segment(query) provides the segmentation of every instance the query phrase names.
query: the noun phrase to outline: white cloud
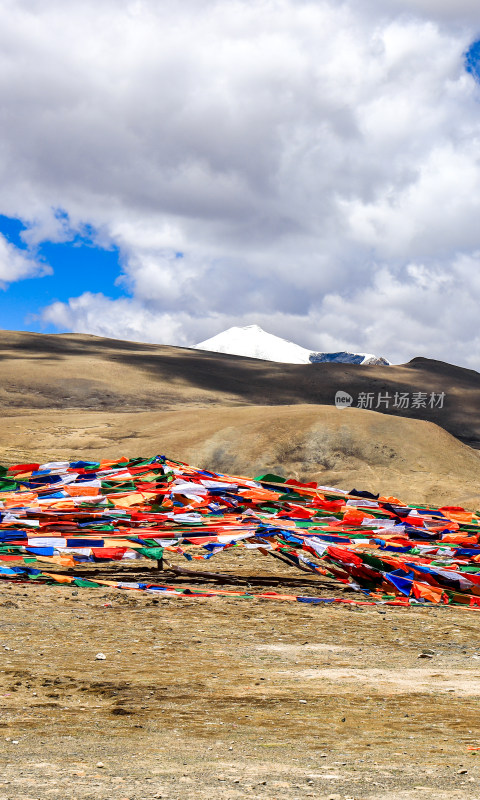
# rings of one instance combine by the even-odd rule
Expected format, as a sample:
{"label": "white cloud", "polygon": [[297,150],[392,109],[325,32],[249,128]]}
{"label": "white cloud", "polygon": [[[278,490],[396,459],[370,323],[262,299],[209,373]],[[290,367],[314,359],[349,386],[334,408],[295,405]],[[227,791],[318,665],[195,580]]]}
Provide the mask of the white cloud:
{"label": "white cloud", "polygon": [[94,335],[140,341],[161,342],[167,344],[182,344],[182,330],[180,320],[167,314],[157,315],[144,309],[140,303],[124,298],[113,300],[99,293],[86,292],[80,296],[72,299],[67,303],[57,302],[53,303],[44,311],[43,318],[46,323],[52,323],[61,330],[89,333]]}
{"label": "white cloud", "polygon": [[475,275],[480,245],[479,88],[464,68],[464,52],[476,35],[477,3],[434,0],[386,0],[380,5],[372,0],[235,0],[225,3],[202,0],[169,1],[73,0],[67,6],[57,0],[6,0],[0,11],[0,99],[4,117],[0,137],[0,213],[21,217],[30,225],[24,239],[33,247],[45,238],[61,241],[87,224],[97,229],[99,243],[119,246],[124,270],[119,283],[132,298],[116,300],[89,293],[46,309],[43,317],[61,328],[190,345],[233,324],[253,322],[317,349],[353,347],[404,360],[420,352],[480,367],[480,355],[473,312],[461,313],[480,301]]}
{"label": "white cloud", "polygon": [[357,290],[348,298],[334,292],[325,298],[319,311],[319,318],[326,329],[331,330],[341,321],[340,335],[350,348],[357,342],[361,349],[367,346],[389,354],[394,362],[404,361],[406,356],[418,355],[445,360],[479,369],[480,338],[477,321],[480,296],[480,251],[468,256],[459,256],[447,269],[427,267],[423,264],[409,264],[401,276],[396,276],[387,268],[378,269],[373,284]]}
{"label": "white cloud", "polygon": [[30,277],[41,275],[50,274],[51,270],[48,266],[39,262],[28,252],[22,249],[16,247],[0,234],[0,286],[4,289],[6,284],[24,279]]}
{"label": "white cloud", "polygon": [[380,7],[376,0],[358,0],[360,7],[378,17],[380,13],[386,16],[393,15],[422,17],[435,20],[441,23],[468,26],[478,29],[479,24],[477,0],[457,0],[453,2],[449,0],[384,0]]}

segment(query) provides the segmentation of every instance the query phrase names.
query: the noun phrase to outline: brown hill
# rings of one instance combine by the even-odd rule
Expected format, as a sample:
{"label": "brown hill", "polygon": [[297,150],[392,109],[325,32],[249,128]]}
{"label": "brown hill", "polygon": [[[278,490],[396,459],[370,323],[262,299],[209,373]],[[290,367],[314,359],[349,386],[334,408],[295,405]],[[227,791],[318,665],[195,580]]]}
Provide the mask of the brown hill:
{"label": "brown hill", "polygon": [[[2,331],[0,335],[0,356],[2,375],[0,390],[0,406],[6,408],[66,408],[118,410],[163,410],[181,405],[283,405],[306,404],[333,405],[336,390],[344,390],[352,396],[356,406],[360,392],[373,394],[373,410],[399,417],[428,420],[437,424],[471,446],[480,447],[480,373],[425,358],[416,358],[404,365],[387,367],[344,364],[293,365],[276,363],[189,349],[114,340],[84,335],[48,335]],[[394,393],[409,393],[411,401],[414,392],[445,393],[443,408],[392,409]],[[376,407],[379,394],[391,396],[389,408]]]}
{"label": "brown hill", "polygon": [[182,408],[174,411],[152,412],[105,412],[76,410],[24,411],[6,417],[0,433],[0,462],[9,463],[39,460],[132,456],[148,453],[164,453],[175,458],[223,472],[251,475],[272,471],[285,476],[317,480],[325,485],[371,490],[394,495],[411,502],[453,503],[475,508],[480,507],[480,453],[465,445],[434,424],[417,420],[408,420],[357,409],[339,410],[333,407],[307,405],[285,406],[252,406],[243,407]]}
{"label": "brown hill", "polygon": [[[5,420],[0,433],[0,461],[9,462],[57,458],[100,457],[159,452],[221,471],[251,474],[268,470],[318,480],[325,484],[368,489],[394,494],[412,502],[457,503],[475,507],[480,504],[480,454],[457,439],[480,445],[480,374],[422,358],[398,367],[366,367],[340,364],[286,365],[192,350],[104,339],[83,335],[48,335],[2,332],[0,336],[1,383],[0,406]],[[337,389],[348,391],[356,401],[360,392],[384,393],[445,392],[444,408],[376,412],[354,408],[338,409],[332,403]]]}

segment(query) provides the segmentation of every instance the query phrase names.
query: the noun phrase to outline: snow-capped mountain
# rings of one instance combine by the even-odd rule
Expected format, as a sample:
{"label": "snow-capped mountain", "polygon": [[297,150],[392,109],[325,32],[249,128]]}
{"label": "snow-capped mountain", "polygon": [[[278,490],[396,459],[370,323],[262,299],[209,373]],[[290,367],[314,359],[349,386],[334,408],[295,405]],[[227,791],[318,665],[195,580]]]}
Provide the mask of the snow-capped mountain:
{"label": "snow-capped mountain", "polygon": [[254,358],[278,362],[300,364],[308,364],[310,359],[311,351],[267,332],[262,329],[256,324],[243,327],[232,327],[196,345],[197,349]]}
{"label": "snow-capped mountain", "polygon": [[266,332],[257,325],[250,325],[243,327],[233,327],[195,345],[196,349],[241,356],[283,363],[303,364],[332,362],[368,365],[374,364],[389,365],[389,360],[366,353],[351,353],[347,352],[325,353],[311,351],[285,339]]}

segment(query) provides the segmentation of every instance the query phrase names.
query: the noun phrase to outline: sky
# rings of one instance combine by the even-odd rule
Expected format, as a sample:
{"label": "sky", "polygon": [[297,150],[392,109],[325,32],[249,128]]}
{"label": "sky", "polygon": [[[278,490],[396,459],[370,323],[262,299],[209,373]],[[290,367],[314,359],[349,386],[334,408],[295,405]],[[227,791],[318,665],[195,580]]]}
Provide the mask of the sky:
{"label": "sky", "polygon": [[0,328],[46,332],[75,332],[188,347],[234,325],[258,324],[268,331],[318,351],[349,350],[376,353],[400,364],[419,354],[480,370],[480,12],[477,0],[233,0],[131,0],[0,0]]}

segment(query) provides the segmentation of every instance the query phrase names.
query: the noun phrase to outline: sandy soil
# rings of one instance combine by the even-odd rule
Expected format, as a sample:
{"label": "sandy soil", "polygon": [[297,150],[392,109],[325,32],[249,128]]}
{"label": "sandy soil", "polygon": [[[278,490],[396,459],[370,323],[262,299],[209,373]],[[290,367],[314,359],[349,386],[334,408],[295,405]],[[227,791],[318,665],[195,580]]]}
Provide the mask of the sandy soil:
{"label": "sandy soil", "polygon": [[[370,800],[427,797],[454,800],[480,797],[480,752],[467,748],[479,746],[477,717],[480,692],[480,635],[476,613],[454,608],[391,609],[386,607],[311,606],[287,602],[214,599],[159,599],[137,592],[0,584],[0,695],[2,699],[0,765],[0,797],[5,800],[41,800],[48,798],[88,800],[176,800],[299,799]],[[281,576],[307,593],[329,594],[324,582],[313,588],[309,579],[260,558],[235,554],[217,558],[216,568],[244,575],[253,592],[265,583],[275,589]],[[100,651],[107,659],[95,660]]]}

